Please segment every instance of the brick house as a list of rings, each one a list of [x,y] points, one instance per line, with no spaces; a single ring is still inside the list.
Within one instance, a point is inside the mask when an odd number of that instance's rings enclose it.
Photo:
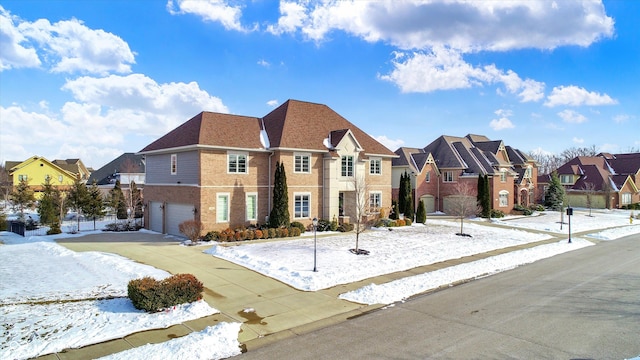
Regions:
[[[470,134],[464,137],[441,136],[423,148],[399,148],[395,152],[399,157],[393,160],[393,198],[397,199],[400,175],[406,171],[411,176],[415,202],[424,201],[427,212],[447,212],[450,200],[457,195],[459,183],[466,182],[473,191],[473,196],[477,195],[478,176],[488,175],[493,208],[509,213],[516,204],[527,206],[535,202],[537,168],[534,160],[519,150],[505,145],[501,140],[493,141],[484,136]]]
[[[330,220],[336,218],[346,222],[355,215],[355,179],[362,176],[366,181],[370,206],[375,209],[391,206],[391,161],[395,154],[347,120],[325,105],[293,100],[289,100],[262,118],[207,112],[202,112],[144,148],[138,153],[145,156],[146,170],[145,186],[146,220],[147,227],[154,231],[179,235],[178,224],[187,219],[197,219],[203,223],[205,232],[266,222],[272,207],[272,190],[276,162],[284,164],[288,189],[290,219],[308,225],[314,217]]]
[[[575,207],[608,208],[616,208],[640,202],[640,153],[613,154],[601,153],[595,156],[577,156],[561,166],[556,170],[561,184],[565,187],[566,195],[566,204]],[[543,182],[540,186],[549,185]]]

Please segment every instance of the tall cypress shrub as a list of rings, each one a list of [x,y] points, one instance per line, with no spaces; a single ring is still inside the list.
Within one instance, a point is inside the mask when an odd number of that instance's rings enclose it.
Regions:
[[[426,210],[425,205],[423,200],[421,199],[418,204],[418,207],[416,211],[416,222],[424,224],[426,221]]]
[[[399,189],[397,205],[397,214],[404,214],[405,212],[406,204],[405,206],[406,200],[406,193],[405,180],[405,176],[406,172],[402,174],[401,174],[399,186]]]
[[[481,206],[482,212],[482,217],[485,217],[484,196],[485,187],[484,184],[484,177],[480,174],[478,175],[477,188],[477,201],[479,206]]]
[[[405,219],[409,219],[413,220],[414,210],[414,206],[412,190],[411,183],[411,178],[409,174],[405,172],[405,201],[404,199],[405,207],[404,213],[405,215]]]
[[[273,206],[269,218],[269,226],[272,228],[276,228],[284,226],[289,226],[290,220],[290,216],[288,206],[288,190],[286,182],[286,175],[284,167],[284,164],[278,161],[276,164],[276,168],[274,178],[273,201]]]
[[[485,174],[483,184],[484,182],[483,201],[483,211],[485,212],[484,216],[488,218],[492,217],[491,216],[492,206],[491,195],[490,186],[489,182],[488,175]]]

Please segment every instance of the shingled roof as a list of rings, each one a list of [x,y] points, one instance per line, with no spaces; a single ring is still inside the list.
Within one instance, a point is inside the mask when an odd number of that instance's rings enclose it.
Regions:
[[[88,181],[89,185],[96,181],[97,185],[106,185],[111,184],[111,179],[115,179],[115,174],[128,173],[145,173],[145,164],[143,160],[143,156],[132,153],[125,153],[92,173]]]
[[[260,118],[209,112],[201,112],[165,135],[148,145],[140,151],[141,153],[185,147],[194,147],[200,145],[216,147],[249,148],[263,148],[259,138],[260,128]]]
[[[223,148],[254,149],[266,150],[265,145],[272,149],[295,149],[316,150],[325,152],[330,150],[324,141],[333,134],[331,141],[333,146],[338,145],[333,137],[344,136],[348,130],[354,135],[366,154],[395,157],[394,153],[353,124],[325,105],[293,100],[289,100],[262,118],[206,112],[202,112],[144,148],[139,153],[144,153],[185,147],[208,146]],[[261,130],[265,131],[268,137],[268,145],[260,141]]]
[[[369,135],[324,104],[319,104],[294,100],[288,100],[263,118],[265,127],[269,137],[271,148],[302,149],[328,151],[324,141],[333,132],[335,137],[343,131],[350,130],[364,150],[365,154],[372,155],[391,156],[395,157],[395,154]],[[331,142],[336,142],[332,137]]]

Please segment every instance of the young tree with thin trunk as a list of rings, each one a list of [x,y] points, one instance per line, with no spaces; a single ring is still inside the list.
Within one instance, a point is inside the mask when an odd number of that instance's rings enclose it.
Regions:
[[[477,215],[480,211],[474,190],[470,184],[466,182],[459,182],[454,186],[454,195],[451,195],[449,204],[450,206],[449,211],[450,215],[454,216],[460,219],[460,232],[456,235],[465,236],[469,236],[463,232],[463,227],[464,219],[471,216]]]
[[[355,248],[350,251],[358,255],[363,254],[368,254],[368,251],[359,248],[359,237],[370,225],[368,218],[369,217],[371,204],[369,202],[369,187],[365,180],[364,176],[353,176],[353,184],[355,200],[355,208],[356,212],[354,228],[356,236]]]
[[[85,183],[80,180],[81,179],[76,179],[72,187],[67,194],[66,202],[71,209],[76,212],[77,224],[77,230],[80,231],[80,217],[87,202],[88,198],[88,191]]]
[[[32,207],[35,202],[35,195],[33,190],[29,185],[27,179],[22,179],[15,188],[12,193],[10,197],[15,210],[16,208],[19,212],[19,217],[21,221],[24,221],[24,210]]]
[[[94,180],[91,186],[88,190],[88,199],[83,210],[86,216],[93,219],[94,229],[96,229],[96,219],[104,216],[105,210],[105,203],[101,192],[97,185],[96,181]]]
[[[586,204],[589,209],[589,216],[592,216],[592,211],[593,201],[596,194],[595,186],[594,184],[590,182],[586,182],[583,187],[586,198]]]

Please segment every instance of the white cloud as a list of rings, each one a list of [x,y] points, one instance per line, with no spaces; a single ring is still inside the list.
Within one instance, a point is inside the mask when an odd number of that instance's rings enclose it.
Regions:
[[[582,138],[573,137],[572,141],[574,142],[572,143],[578,144],[582,144],[584,143],[584,139]]]
[[[603,4],[599,1],[575,1],[556,4],[551,2],[519,1],[482,1],[444,0],[423,2],[386,0],[382,1],[335,1],[318,3],[303,1],[287,1],[281,4],[280,11],[282,15],[277,24],[267,28],[274,33],[299,31],[311,40],[323,41],[332,30],[341,31],[370,42],[386,42],[403,49],[425,49],[444,45],[467,52],[484,50],[499,51],[527,48],[552,49],[559,46],[570,45],[588,46],[601,38],[614,36],[614,20],[606,15]]]
[[[258,65],[268,68],[272,65],[270,63],[263,59],[261,59],[257,62]]]
[[[394,68],[388,75],[378,75],[380,79],[394,83],[405,93],[414,92],[422,92],[426,93],[441,90],[461,89],[498,83],[504,85],[507,92],[518,96],[522,102],[537,101],[543,98],[544,84],[530,79],[523,80],[514,72],[510,70],[505,72],[492,65],[481,68],[473,66],[464,61],[460,52],[452,49],[438,46],[433,48],[430,53],[416,52],[409,55],[401,52],[396,52],[392,61]]]
[[[508,118],[502,117],[503,118],[495,119],[491,120],[490,125],[490,126],[493,130],[498,131],[506,129],[514,128],[515,126]]]
[[[386,136],[385,135],[381,135],[381,136],[374,137],[376,140],[392,151],[394,151],[399,148],[403,146],[405,142],[403,140],[399,139],[390,139]]]
[[[243,32],[252,31],[242,26],[240,19],[242,15],[242,10],[240,6],[235,6],[229,5],[227,1],[221,0],[168,0],[166,7],[168,12],[173,15],[182,14],[193,14],[201,17],[204,21],[217,22],[221,24],[225,29]]]
[[[74,19],[66,21],[60,21],[54,24],[45,19],[40,19],[33,22],[23,21],[16,17],[11,17],[9,13],[0,7],[0,42],[3,50],[0,56],[0,69],[8,69],[14,67],[39,67],[43,58],[48,68],[53,72],[71,73],[76,72],[100,74],[104,75],[111,72],[126,73],[131,72],[131,64],[135,63],[135,57],[127,43],[117,36],[99,29],[95,30],[87,28],[81,21]]]
[[[282,15],[279,19],[277,25],[268,25],[267,31],[277,35],[294,32],[303,26],[308,17],[305,7],[301,4],[295,3],[296,2],[280,1],[280,12]]]
[[[50,110],[38,107],[38,111],[47,112],[31,112],[17,106],[0,107],[0,117],[3,129],[0,140],[4,160],[21,160],[33,155],[40,155],[49,158],[61,157],[66,158],[77,156],[90,166],[104,164],[125,151],[137,151],[150,142],[202,111],[228,112],[227,108],[219,98],[210,95],[199,87],[198,83],[169,83],[159,84],[140,73],[126,76],[112,75],[104,78],[82,77],[69,81],[62,87],[73,95],[74,101],[65,102],[57,114],[49,114]],[[36,144],[47,154],[33,154],[28,151]]]
[[[20,32],[13,22],[21,22],[18,18],[13,16],[0,5],[0,47],[3,51],[0,51],[0,71],[7,70],[13,68],[23,68],[21,67],[31,68],[40,66],[41,62],[35,50],[28,46],[28,41]]]
[[[268,106],[273,108],[277,106],[279,103],[280,102],[276,99],[272,99],[274,100],[269,100],[267,103]]]
[[[566,109],[556,114],[560,117],[566,122],[569,123],[573,123],[577,124],[582,123],[587,121],[587,118],[583,115],[575,111],[567,109]]]
[[[547,98],[547,100],[543,105],[550,107],[558,106],[562,105],[567,106],[580,106],[585,105],[592,106],[617,104],[617,101],[606,94],[602,94],[594,92],[590,92],[583,88],[571,85],[569,86],[563,86],[555,87]]]
[[[540,147],[533,149],[530,153],[533,155],[554,155],[554,153],[543,149]]]

